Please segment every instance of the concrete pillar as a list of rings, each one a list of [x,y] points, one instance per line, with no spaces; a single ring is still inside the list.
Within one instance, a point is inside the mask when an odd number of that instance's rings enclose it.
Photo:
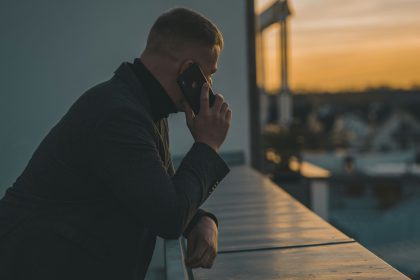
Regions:
[[[310,183],[310,190],[311,206],[312,210],[322,218],[325,220],[328,220],[329,210],[329,188],[328,181],[326,180],[311,180]]]

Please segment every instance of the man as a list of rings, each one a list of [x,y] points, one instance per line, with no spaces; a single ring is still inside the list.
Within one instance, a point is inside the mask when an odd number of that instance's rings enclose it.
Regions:
[[[211,85],[211,76],[217,69],[217,61],[224,42],[220,30],[206,18],[190,10],[178,8],[162,14],[151,28],[144,53],[132,63],[122,63],[111,79],[92,88],[83,94],[45,138],[34,153],[26,168],[0,202],[0,279],[144,279],[154,249],[156,237],[177,238],[183,234],[188,240],[188,253],[186,264],[191,267],[211,267],[217,252],[217,220],[215,216],[199,208],[230,169],[217,153],[227,134],[233,114],[221,95],[217,95],[214,103],[210,108],[208,95],[209,85],[204,85],[201,94],[200,112],[195,116],[176,82],[176,78],[194,62],[198,63]],[[167,114],[184,110],[187,124],[195,141],[176,172],[174,172],[169,151]]]

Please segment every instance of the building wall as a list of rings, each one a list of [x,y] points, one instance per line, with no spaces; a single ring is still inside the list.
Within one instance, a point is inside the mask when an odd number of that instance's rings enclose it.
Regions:
[[[165,10],[175,6],[189,7],[203,13],[217,24],[225,35],[225,47],[219,61],[219,70],[215,77],[215,90],[223,93],[233,110],[233,122],[222,151],[244,150],[248,160],[248,137],[247,70],[245,19],[245,1],[237,0],[224,1],[194,0],[114,1],[93,0],[89,1],[6,0],[0,2],[0,32],[1,36],[0,55],[0,194],[11,185],[26,165],[36,147],[47,133],[63,115],[74,101],[88,88],[111,77],[113,72],[122,61],[130,61],[139,55],[145,45],[145,40],[149,29],[158,15]],[[170,132],[173,155],[182,155],[188,150],[193,141],[186,126],[183,112],[170,117]]]

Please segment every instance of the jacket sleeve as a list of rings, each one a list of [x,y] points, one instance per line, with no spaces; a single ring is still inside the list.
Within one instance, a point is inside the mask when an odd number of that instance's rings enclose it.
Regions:
[[[183,233],[184,238],[188,238],[188,236],[191,231],[201,218],[204,216],[210,217],[215,223],[218,228],[218,221],[217,217],[213,214],[199,207],[193,217],[189,222],[186,228]],[[172,176],[175,174],[175,170],[170,152],[168,150],[169,156],[169,166],[167,170],[170,176]]]
[[[125,110],[106,121],[99,129],[95,146],[97,153],[98,161],[97,174],[115,195],[140,222],[164,238],[177,238],[183,233],[199,207],[206,199],[229,171],[228,166],[214,150],[205,143],[195,142],[182,161],[175,175],[169,176],[160,157],[158,148],[154,139],[152,127],[149,120],[145,119],[142,115],[133,110]]]

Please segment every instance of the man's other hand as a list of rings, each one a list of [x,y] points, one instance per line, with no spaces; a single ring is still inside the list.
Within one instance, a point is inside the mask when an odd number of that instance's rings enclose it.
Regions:
[[[188,243],[187,256],[185,260],[186,267],[195,268],[202,267],[205,268],[211,268],[217,254],[218,240],[218,231],[216,223],[211,218],[207,216],[203,216],[194,227],[191,231],[188,236]]]

